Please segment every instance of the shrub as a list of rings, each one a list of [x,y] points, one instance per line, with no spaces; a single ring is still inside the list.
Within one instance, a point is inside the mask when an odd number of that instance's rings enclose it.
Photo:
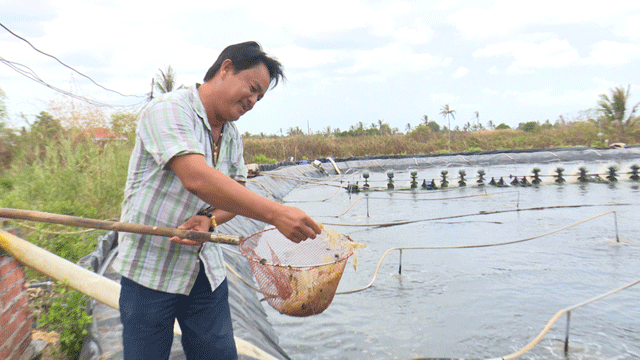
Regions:
[[[532,132],[538,130],[540,126],[538,122],[534,121],[529,121],[531,122],[521,123],[519,124],[518,129],[526,132]]]
[[[89,315],[85,312],[87,297],[76,291],[69,289],[68,285],[68,281],[59,282],[52,295],[44,304],[46,311],[42,313],[38,319],[38,325],[45,328],[49,331],[57,331],[60,335],[60,352],[65,354],[70,359],[77,359],[79,356],[83,339],[87,332],[86,326],[93,322],[93,317]]]
[[[0,189],[4,191],[8,191],[13,189],[13,181],[10,179],[0,176]]]
[[[276,164],[277,162],[277,160],[275,159],[269,158],[264,154],[260,154],[253,156],[251,163],[262,164]]]

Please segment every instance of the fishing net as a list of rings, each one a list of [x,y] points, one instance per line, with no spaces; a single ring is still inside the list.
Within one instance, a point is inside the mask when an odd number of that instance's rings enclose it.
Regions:
[[[269,304],[280,313],[292,316],[304,317],[320,313],[326,309],[332,301],[348,259],[353,253],[352,241],[346,236],[332,232],[323,232],[314,239],[309,239],[297,244],[290,241],[275,228],[262,231],[252,235],[240,242],[240,250],[247,259],[256,280],[262,293]]]

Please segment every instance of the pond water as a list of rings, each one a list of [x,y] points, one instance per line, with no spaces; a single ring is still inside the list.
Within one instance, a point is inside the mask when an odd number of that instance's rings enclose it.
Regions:
[[[591,172],[605,173],[609,163],[562,163],[568,183],[561,185],[554,184],[554,177],[546,176],[539,187],[475,187],[477,167],[466,167],[468,187],[457,187],[458,168],[448,167],[450,186],[447,190],[384,191],[350,194],[339,188],[338,178],[320,180],[326,184],[307,184],[297,187],[285,198],[285,202],[303,209],[315,219],[367,246],[357,251],[357,271],[350,259],[337,292],[365,287],[372,280],[377,265],[384,253],[391,247],[476,245],[507,242],[541,235],[613,210],[617,215],[608,214],[550,235],[510,245],[463,249],[404,250],[402,254],[402,272],[399,276],[400,253],[394,250],[383,261],[373,287],[350,294],[337,294],[329,308],[319,315],[303,318],[281,315],[264,303],[269,319],[278,334],[280,344],[293,359],[400,359],[423,358],[490,358],[504,356],[521,349],[537,336],[556,312],[640,279],[640,238],[638,230],[640,207],[639,183],[630,181],[624,173],[633,162],[619,164],[620,181],[612,185],[601,183],[577,184],[574,175],[580,166],[587,166]],[[527,359],[640,359],[640,286],[636,286],[571,312],[568,357],[563,352],[567,316],[562,316],[552,327],[541,342],[520,358]],[[529,182],[533,167],[540,167],[542,175],[553,175],[558,164],[526,164],[485,167],[486,179],[527,175]],[[370,172],[369,183],[376,188],[386,188],[386,171]],[[395,172],[395,188],[409,188],[410,170]],[[418,181],[440,179],[440,169],[418,169]],[[360,170],[341,177],[342,183],[365,183]],[[400,221],[415,221],[409,224],[386,227],[366,226]],[[616,221],[619,235],[616,242]]]

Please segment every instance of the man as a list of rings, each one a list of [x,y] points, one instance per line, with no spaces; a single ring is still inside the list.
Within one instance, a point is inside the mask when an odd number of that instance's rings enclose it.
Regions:
[[[300,242],[322,232],[317,223],[299,209],[283,205],[254,194],[243,186],[246,176],[240,135],[233,122],[250,110],[265,94],[271,84],[276,85],[283,76],[281,64],[276,60],[268,57],[256,42],[246,42],[227,47],[208,71],[202,84],[162,95],[149,104],[140,114],[135,145],[131,157],[120,221],[203,231],[229,220],[238,214],[273,225],[291,241]],[[237,355],[232,331],[224,264],[220,246],[211,242],[202,243],[185,239],[129,234],[121,235],[118,255],[113,265],[122,274],[120,304],[125,359],[168,359],[170,352],[174,319],[178,319],[182,332],[182,345],[188,359],[236,359]],[[201,217],[205,208],[213,209]]]

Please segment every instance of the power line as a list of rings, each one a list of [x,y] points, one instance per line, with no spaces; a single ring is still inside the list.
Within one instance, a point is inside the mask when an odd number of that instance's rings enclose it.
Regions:
[[[104,103],[81,96],[59,88],[48,83],[43,80],[29,67],[23,64],[22,64],[8,60],[0,56],[0,62],[6,65],[15,71],[24,76],[32,80],[53,90],[73,98],[87,103],[94,106],[99,107],[108,107],[112,108],[116,106],[121,107],[136,106],[146,102],[146,100],[134,105],[112,105]]]
[[[47,83],[38,76],[32,69],[25,65],[8,60],[0,56],[0,61],[15,71],[26,77],[27,77],[38,83],[47,87],[53,90],[76,99],[84,101],[92,105],[97,106],[110,106],[110,105],[96,101],[88,99],[78,95],[69,92],[54,86]]]
[[[90,77],[82,73],[70,66],[66,64],[53,55],[46,53],[42,51],[37,48],[24,38],[16,34],[4,25],[5,24],[0,23],[0,26],[14,36],[30,45],[34,50],[44,55],[52,58],[65,67],[69,69],[86,78],[99,87],[103,89],[120,95],[126,97],[146,97],[146,95],[131,95],[123,94],[115,90],[110,89],[103,86],[99,84]]]

